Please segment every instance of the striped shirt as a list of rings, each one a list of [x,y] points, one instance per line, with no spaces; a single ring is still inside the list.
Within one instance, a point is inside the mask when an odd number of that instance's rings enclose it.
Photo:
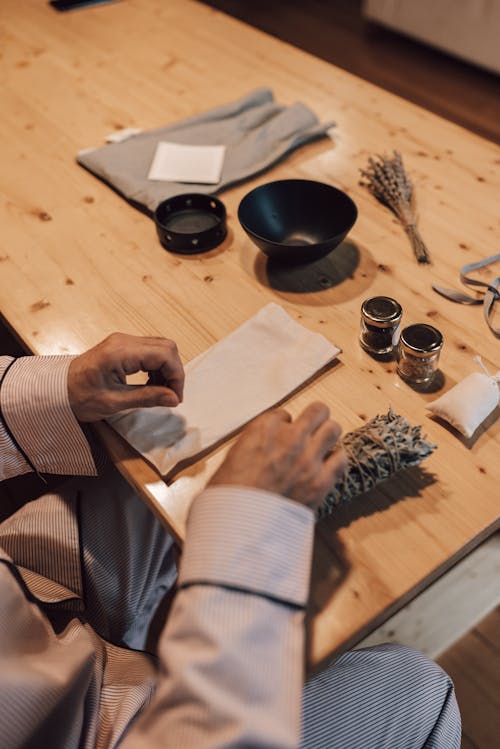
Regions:
[[[304,654],[304,610],[308,594],[314,519],[312,510],[277,495],[241,487],[209,487],[192,504],[175,600],[159,641],[157,665],[147,655],[108,643],[89,626],[85,612],[85,590],[82,582],[81,557],[76,493],[69,484],[64,491],[32,501],[0,526],[0,741],[4,747],[113,747],[119,742],[128,749],[246,747],[286,748],[299,746]],[[72,357],[25,357],[15,361],[0,358],[0,403],[3,422],[0,426],[0,478],[5,479],[34,470],[40,472],[93,477],[97,472],[92,450],[72,412],[67,397],[67,369]],[[132,595],[125,585],[123,597]]]

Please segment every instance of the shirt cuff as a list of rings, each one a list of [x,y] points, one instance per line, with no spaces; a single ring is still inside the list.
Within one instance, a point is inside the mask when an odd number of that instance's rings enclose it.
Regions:
[[[302,607],[306,605],[309,590],[315,516],[310,508],[270,492],[237,486],[217,486],[205,489],[194,501],[190,511],[179,579],[179,585],[202,584],[218,584],[264,595]]]
[[[5,375],[0,392],[2,416],[13,437],[40,473],[75,475],[98,475],[90,446],[70,406],[67,387],[67,372],[73,356],[30,356],[17,359]]]

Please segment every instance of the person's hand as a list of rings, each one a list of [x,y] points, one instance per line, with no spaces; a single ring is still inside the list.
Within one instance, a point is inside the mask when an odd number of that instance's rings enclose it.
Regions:
[[[175,343],[164,338],[148,337],[139,337],[115,332],[97,345],[73,360],[69,366],[68,377],[68,392],[70,404],[77,419],[83,422],[96,421],[130,408],[157,406],[177,406],[183,399],[184,371]],[[126,376],[140,371],[148,372],[154,375],[146,385],[132,385],[126,383]]]
[[[341,431],[339,424],[329,418],[329,411],[326,405],[318,402],[310,404],[293,422],[287,411],[279,409],[261,415],[248,426],[228,453],[224,462],[211,479],[209,485],[233,484],[263,489],[280,494],[315,509],[321,505],[327,493],[343,474],[347,466],[347,460],[344,450],[337,445]]]

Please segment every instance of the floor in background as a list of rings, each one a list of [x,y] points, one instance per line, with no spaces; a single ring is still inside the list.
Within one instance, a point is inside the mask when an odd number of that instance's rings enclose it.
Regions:
[[[450,675],[454,681],[458,700],[462,714],[463,728],[462,749],[496,749],[499,745],[500,685],[500,608],[496,608],[468,633],[438,658],[438,662]]]
[[[206,4],[236,17],[268,33],[292,44],[422,106],[500,144],[500,77],[399,34],[367,22],[361,16],[361,0],[259,0],[205,0]]]
[[[356,647],[368,647],[387,642],[399,643],[413,648],[436,660],[455,643],[472,629],[496,607],[500,605],[500,533],[495,533],[455,564],[399,611],[360,642]]]
[[[387,642],[398,642],[421,651],[441,664],[454,680],[464,723],[463,749],[495,749],[498,745],[498,716],[500,712],[500,607],[494,608],[500,601],[498,582],[500,567],[500,534],[496,533],[485,541],[371,634],[359,643],[357,647],[365,647]]]

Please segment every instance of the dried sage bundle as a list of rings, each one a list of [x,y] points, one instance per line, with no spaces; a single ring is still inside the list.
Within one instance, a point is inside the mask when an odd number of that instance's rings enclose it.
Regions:
[[[374,196],[382,203],[391,209],[401,223],[410,240],[416,258],[419,263],[429,263],[430,259],[428,251],[416,226],[416,220],[412,209],[413,197],[413,185],[404,168],[400,152],[394,151],[392,158],[385,154],[375,158],[369,157],[367,168],[360,170],[363,178],[359,183],[367,187]]]
[[[344,476],[327,496],[323,505],[317,513],[320,518],[332,513],[339,504],[351,501],[356,496],[363,493],[394,474],[401,468],[417,465],[433,452],[436,446],[431,444],[421,437],[421,426],[411,426],[405,418],[396,414],[390,409],[386,415],[378,415],[358,429],[346,434],[341,442],[348,456],[348,468]]]

